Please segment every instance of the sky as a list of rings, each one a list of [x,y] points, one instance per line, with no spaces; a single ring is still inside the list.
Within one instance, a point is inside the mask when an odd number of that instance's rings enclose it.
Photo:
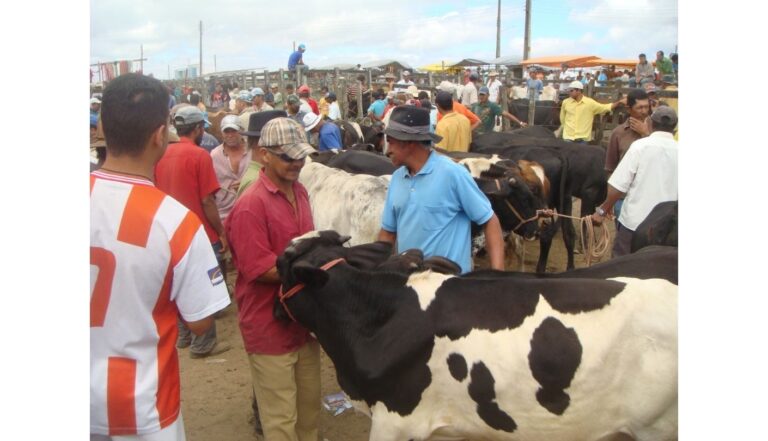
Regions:
[[[294,42],[307,44],[303,62],[311,67],[322,67],[338,63],[361,64],[374,60],[391,59],[402,60],[414,67],[469,58],[495,59],[497,2],[493,0],[474,1],[438,0],[391,0],[370,11],[362,3],[345,0],[327,0],[315,2],[281,2],[253,0],[182,1],[178,0],[99,0],[90,2],[90,63],[140,58],[142,44],[145,58],[144,72],[165,80],[174,70],[199,63],[199,21],[203,21],[203,73],[241,69],[277,69],[286,66]],[[651,58],[656,51],[674,52],[678,41],[678,0],[532,0],[531,31],[531,57],[568,54],[595,55],[606,58],[635,58],[643,51]],[[501,56],[522,56],[525,24],[525,0],[501,0]]]

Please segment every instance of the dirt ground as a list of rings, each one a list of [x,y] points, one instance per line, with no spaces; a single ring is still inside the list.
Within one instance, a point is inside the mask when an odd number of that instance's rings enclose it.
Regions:
[[[179,350],[182,388],[181,392],[182,410],[188,441],[207,441],[264,440],[257,436],[253,428],[251,403],[252,395],[250,375],[247,360],[237,322],[236,305],[234,301],[217,320],[218,340],[231,346],[231,350],[209,359],[190,359],[188,349]],[[320,441],[367,441],[369,432],[370,418],[351,409],[335,417],[323,409],[321,413]],[[322,352],[321,369],[322,396],[340,392],[331,360]],[[548,272],[564,271],[566,263],[566,252],[559,232],[551,249],[547,268]],[[525,242],[525,272],[534,272],[539,253],[538,242]],[[514,241],[509,241],[506,256],[506,269],[517,271],[521,269],[520,253],[514,249]],[[584,267],[584,256],[578,253],[575,257],[575,267]],[[487,260],[479,257],[476,261],[476,268],[487,267]],[[615,231],[612,224],[608,226],[613,238]],[[578,199],[573,211],[578,214]],[[230,272],[229,277],[234,284],[234,274]]]

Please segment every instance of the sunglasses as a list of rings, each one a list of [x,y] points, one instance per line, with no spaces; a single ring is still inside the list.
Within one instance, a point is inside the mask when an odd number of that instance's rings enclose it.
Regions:
[[[278,157],[284,162],[289,163],[293,162],[304,161],[305,159],[306,158],[296,159],[295,159],[284,153],[275,151],[268,149],[267,150],[268,152],[273,155]]]

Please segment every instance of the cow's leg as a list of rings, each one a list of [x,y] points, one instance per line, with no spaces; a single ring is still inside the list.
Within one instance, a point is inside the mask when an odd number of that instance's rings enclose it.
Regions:
[[[377,403],[372,409],[372,423],[369,437],[369,441],[403,441],[410,438],[401,434],[399,428],[392,425],[392,419],[387,414],[386,408],[381,403]]]
[[[567,261],[566,270],[574,269],[574,257],[575,229],[572,220],[569,218],[560,217],[560,221],[562,224],[562,235],[567,254]],[[564,199],[563,212],[570,215],[572,212],[572,199],[568,197]]]
[[[558,228],[558,223],[553,221],[554,222],[549,222],[540,230],[540,254],[536,269],[537,274],[546,272],[546,265],[552,242]]]

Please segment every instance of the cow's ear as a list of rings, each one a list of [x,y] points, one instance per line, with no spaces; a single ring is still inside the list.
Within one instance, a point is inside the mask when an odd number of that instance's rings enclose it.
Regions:
[[[325,270],[305,263],[297,263],[293,268],[293,274],[296,279],[307,286],[318,288],[323,286],[329,281],[329,277]]]
[[[339,243],[339,244],[343,244],[347,242],[351,239],[351,236],[347,235],[340,235],[338,239]]]

